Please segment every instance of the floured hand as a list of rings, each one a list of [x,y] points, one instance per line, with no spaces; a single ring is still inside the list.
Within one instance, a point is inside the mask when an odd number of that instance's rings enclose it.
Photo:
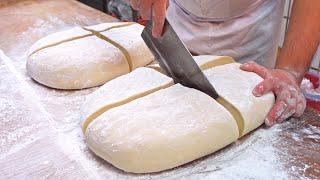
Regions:
[[[271,91],[276,95],[276,102],[268,114],[264,122],[269,126],[282,122],[291,116],[298,117],[302,115],[306,107],[306,100],[303,95],[299,87],[298,81],[296,77],[288,71],[280,69],[268,69],[264,67],[253,62],[244,63],[240,68],[245,71],[254,72],[260,76],[264,79],[261,83],[257,85],[253,91],[253,94],[258,97],[263,95]]]

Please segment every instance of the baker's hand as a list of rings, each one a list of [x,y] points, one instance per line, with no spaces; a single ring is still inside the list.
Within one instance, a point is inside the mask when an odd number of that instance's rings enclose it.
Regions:
[[[291,116],[298,117],[302,115],[306,107],[306,101],[299,87],[299,83],[295,75],[288,71],[280,69],[268,69],[264,67],[253,62],[244,63],[240,68],[245,71],[254,72],[263,78],[264,80],[253,89],[253,94],[258,97],[263,95],[271,91],[276,95],[276,100],[275,104],[270,111],[267,116],[265,120],[265,125],[271,126],[276,123],[280,123]]]
[[[161,36],[165,19],[166,15],[166,10],[168,6],[168,0],[130,0],[130,1],[132,8],[140,12],[142,18],[146,20],[150,20],[152,17],[153,24],[153,28],[152,32],[153,36],[157,38]]]

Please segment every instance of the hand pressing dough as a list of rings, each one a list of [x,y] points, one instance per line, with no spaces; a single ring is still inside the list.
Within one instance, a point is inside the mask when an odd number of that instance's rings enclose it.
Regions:
[[[137,69],[130,73],[126,75],[124,75],[112,80],[104,85],[88,97],[85,102],[81,112],[82,128],[84,133],[86,130],[88,125],[97,117],[104,112],[112,108],[122,105],[151,93],[170,86],[174,84],[172,79],[152,69],[143,67]]]
[[[88,28],[96,29],[101,31],[102,34],[112,30],[115,34],[108,34],[107,39],[99,37],[102,36],[99,32],[94,32],[77,27],[70,30],[52,34],[39,40],[30,48],[28,56],[27,67],[28,74],[34,79],[40,83],[53,88],[64,89],[81,89],[101,85],[110,80],[118,76],[125,74],[138,67],[144,66],[153,61],[153,57],[140,36],[144,26],[132,23],[105,23],[105,24],[87,27]],[[121,35],[127,38],[119,38]],[[117,45],[112,43],[117,41]],[[121,44],[128,45],[122,47]],[[135,28],[128,28],[131,26]]]
[[[92,151],[115,166],[125,171],[137,173],[156,172],[172,168],[184,164],[193,160],[211,153],[235,141],[239,137],[237,125],[231,114],[213,99],[207,95],[197,90],[181,86],[182,85],[178,84],[156,92],[105,112],[90,124],[86,132],[86,136],[87,142]]]
[[[221,66],[220,66],[204,71],[205,74],[216,90],[219,95],[228,102],[222,102],[228,105],[229,103],[235,107],[237,112],[233,112],[234,115],[240,112],[240,117],[237,115],[236,119],[238,123],[240,131],[240,135],[242,136],[255,129],[261,125],[264,121],[267,114],[270,110],[274,103],[274,97],[273,93],[269,93],[261,97],[255,97],[252,93],[255,86],[263,80],[263,79],[256,74],[255,73],[242,71],[239,63],[233,63]]]

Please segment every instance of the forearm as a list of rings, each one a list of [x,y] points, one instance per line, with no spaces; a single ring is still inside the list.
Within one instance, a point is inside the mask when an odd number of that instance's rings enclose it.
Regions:
[[[299,84],[300,83],[312,60],[312,58],[316,51],[319,44],[320,38],[320,0],[295,0],[292,9],[291,18],[287,34],[285,39],[283,48],[282,48],[276,63],[276,68],[285,69],[296,75],[297,80]]]

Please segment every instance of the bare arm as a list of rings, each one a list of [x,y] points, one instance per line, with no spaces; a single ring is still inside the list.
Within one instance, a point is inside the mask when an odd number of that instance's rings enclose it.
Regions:
[[[268,69],[253,62],[242,64],[241,69],[248,71],[254,72],[264,78],[264,81],[257,85],[253,91],[254,96],[260,96],[271,91],[276,95],[276,102],[266,117],[265,122],[268,125],[272,125],[278,122],[281,122],[293,115],[293,116],[298,117],[302,115],[306,106],[306,101],[299,87],[304,74],[307,70],[319,44],[320,36],[320,0],[294,0],[291,18],[287,35],[285,39],[284,47],[281,51],[277,60],[275,69]]]
[[[293,4],[290,23],[288,31],[285,40],[284,45],[279,55],[278,59],[276,63],[276,68],[283,69],[289,71],[295,75],[299,84],[300,84],[305,72],[307,71],[310,65],[312,58],[316,51],[320,41],[320,0],[295,0]]]

